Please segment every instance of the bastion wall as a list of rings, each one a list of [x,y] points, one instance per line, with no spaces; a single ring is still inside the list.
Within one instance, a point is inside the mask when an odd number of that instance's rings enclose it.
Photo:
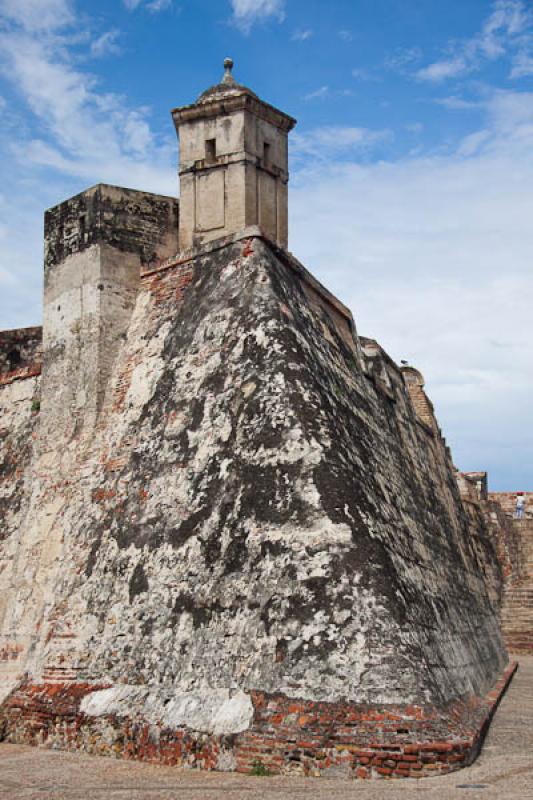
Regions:
[[[295,260],[255,230],[211,244],[204,252],[138,265],[137,282],[119,286],[101,275],[108,242],[94,242],[82,252],[69,252],[61,264],[67,286],[59,292],[48,277],[40,410],[36,412],[29,378],[3,445],[15,461],[3,484],[10,487],[10,513],[3,525],[2,615],[0,679],[5,700],[2,715],[5,738],[214,768],[251,769],[258,758],[275,771],[336,772],[361,777],[416,775],[455,768],[473,759],[492,701],[488,695],[507,662],[497,619],[502,575],[483,514],[464,510],[449,452],[434,421],[417,413],[404,374],[375,341],[358,337],[351,314]],[[97,344],[106,335],[104,298],[107,293],[124,296],[128,310],[115,315],[122,335],[110,337],[113,360],[100,383],[87,378],[99,357]],[[343,737],[324,738],[325,727],[337,729],[343,719],[353,720]],[[52,321],[58,305],[69,319]],[[460,736],[450,720],[462,718]]]

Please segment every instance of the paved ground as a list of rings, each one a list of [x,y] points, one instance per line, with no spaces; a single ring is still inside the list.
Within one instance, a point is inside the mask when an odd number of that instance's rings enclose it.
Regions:
[[[252,800],[283,800],[290,798],[305,800],[418,800],[486,800],[533,799],[533,657],[522,657],[520,661],[520,668],[498,710],[480,757],[473,766],[444,777],[418,780],[351,782],[316,779],[271,778],[207,773],[180,772],[174,769],[79,755],[69,754],[7,744],[0,745],[0,798],[14,800],[166,800]]]

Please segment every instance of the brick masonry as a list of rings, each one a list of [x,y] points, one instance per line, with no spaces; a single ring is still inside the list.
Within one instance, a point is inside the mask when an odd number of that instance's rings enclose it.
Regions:
[[[42,368],[41,364],[34,364],[4,373],[0,375],[0,386],[4,385],[8,385],[16,381],[40,376]]]
[[[420,420],[432,431],[440,433],[435,416],[433,405],[424,390],[425,382],[422,374],[417,370],[409,366],[403,366],[402,373],[414,408]]]
[[[245,774],[260,770],[273,774],[294,774],[361,779],[420,778],[454,771],[471,763],[476,758],[491,719],[517,667],[515,663],[509,666],[491,691],[484,697],[455,703],[445,709],[411,706],[363,706],[345,703],[310,702],[257,691],[251,693],[254,712],[251,728],[240,734],[215,736],[184,729],[172,729],[137,718],[132,720],[113,715],[95,718],[80,711],[81,701],[91,693],[105,690],[105,686],[74,683],[40,684],[23,683],[6,701],[0,714],[0,730],[5,741],[87,752],[95,754],[205,770],[234,769]]]

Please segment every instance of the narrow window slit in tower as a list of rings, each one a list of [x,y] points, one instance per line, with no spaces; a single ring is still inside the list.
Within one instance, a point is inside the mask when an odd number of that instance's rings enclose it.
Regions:
[[[205,143],[205,159],[208,164],[213,164],[216,160],[216,139],[207,139]]]
[[[263,147],[263,165],[267,167],[270,163],[270,151],[271,147],[270,143],[266,142],[264,142]]]

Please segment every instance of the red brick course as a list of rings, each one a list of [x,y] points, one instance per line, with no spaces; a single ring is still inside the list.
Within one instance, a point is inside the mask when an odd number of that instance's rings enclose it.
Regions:
[[[517,667],[512,663],[487,697],[456,704],[444,710],[417,706],[399,707],[368,707],[351,704],[294,700],[281,695],[272,696],[258,691],[250,692],[255,711],[252,727],[243,733],[230,736],[206,735],[181,728],[171,730],[150,724],[141,718],[89,717],[80,712],[81,701],[87,694],[107,687],[88,683],[25,684],[10,695],[0,710],[0,731],[4,740],[180,766],[211,770],[221,768],[220,757],[233,758],[232,767],[240,772],[251,773],[259,768],[272,774],[295,773],[313,776],[342,773],[355,779],[417,778],[454,771],[471,763],[478,754],[492,717]]]
[[[141,279],[141,285],[144,290],[150,291],[155,301],[156,306],[165,301],[170,299],[180,304],[183,299],[185,290],[192,280],[193,272],[193,261],[189,261],[185,263],[179,263],[167,265],[159,269],[142,274]]]
[[[0,375],[0,386],[10,384],[18,380],[39,376],[41,373],[41,363],[37,364],[32,364],[19,369],[4,373]]]

